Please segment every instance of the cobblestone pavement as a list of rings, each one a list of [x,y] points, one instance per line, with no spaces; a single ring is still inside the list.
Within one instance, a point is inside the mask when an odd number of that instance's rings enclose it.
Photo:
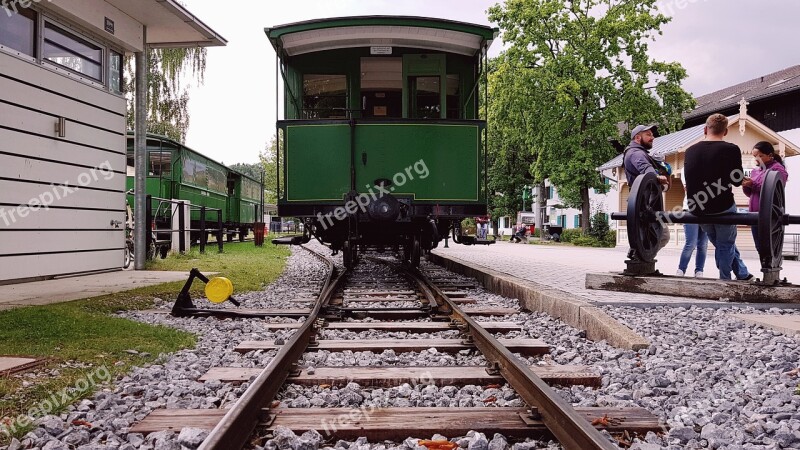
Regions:
[[[627,248],[600,249],[557,245],[529,245],[500,242],[493,245],[471,247],[450,243],[450,248],[444,249],[442,245],[433,252],[443,256],[451,256],[507,274],[573,293],[592,303],[600,305],[610,304],[624,306],[657,306],[661,305],[717,307],[731,305],[717,301],[690,298],[591,290],[585,288],[586,273],[621,272],[625,267],[624,262]],[[674,275],[678,266],[680,250],[663,249],[658,256],[657,268],[664,274]],[[784,261],[782,275],[796,284],[800,283],[800,261]],[[713,249],[710,247],[704,273],[706,278],[716,278],[719,273],[714,264]],[[756,254],[744,256],[745,263],[756,277],[760,277],[760,265]]]

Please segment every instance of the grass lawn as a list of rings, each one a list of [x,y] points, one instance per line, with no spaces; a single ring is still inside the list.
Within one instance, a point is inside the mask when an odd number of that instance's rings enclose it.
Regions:
[[[175,299],[184,282],[177,282],[142,288],[117,294],[53,305],[16,309],[0,312],[0,355],[12,355],[46,357],[49,361],[45,368],[49,375],[34,379],[0,378],[0,420],[5,420],[6,425],[18,425],[7,421],[36,407],[45,405],[47,400],[69,398],[69,402],[57,405],[51,412],[57,414],[74,401],[90,396],[95,390],[90,380],[103,381],[104,375],[112,377],[126,372],[133,366],[140,366],[155,361],[159,355],[195,346],[196,339],[192,334],[164,327],[147,325],[112,316],[116,311],[149,308],[155,299]],[[195,248],[186,255],[174,255],[147,264],[149,270],[174,270],[187,271],[195,267],[205,273],[216,272],[231,279],[237,292],[260,290],[275,280],[283,271],[290,250],[268,244],[261,248],[255,247],[252,242],[226,244],[224,254],[208,247],[206,255],[200,255]],[[203,282],[195,281],[191,297],[200,299],[203,295]],[[13,435],[19,437],[31,428],[17,426]],[[8,443],[8,437],[0,433],[0,445]]]

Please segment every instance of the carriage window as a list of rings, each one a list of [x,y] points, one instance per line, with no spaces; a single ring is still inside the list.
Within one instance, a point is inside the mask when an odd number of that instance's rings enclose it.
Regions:
[[[462,117],[461,104],[461,91],[459,75],[447,75],[447,119],[459,119]]]
[[[186,158],[183,162],[182,175],[182,183],[190,183],[195,184],[194,177],[195,165],[195,161],[191,159]]]
[[[411,118],[424,119],[436,119],[441,118],[441,94],[440,77],[436,76],[420,76],[418,77],[410,77],[410,88],[409,93],[410,97],[409,101]]]
[[[208,177],[208,188],[221,193],[226,192],[227,179],[223,170],[218,167],[212,166],[209,165],[207,169]]]
[[[307,74],[303,76],[303,104],[302,119],[323,119],[346,118],[347,114],[347,81],[345,75],[325,75]]]
[[[366,57],[361,59],[361,103],[363,118],[402,118],[403,59],[395,57]]]
[[[102,48],[49,22],[45,22],[45,27],[43,51],[43,58],[58,65],[87,76],[99,82],[103,82],[103,52]]]
[[[6,14],[7,10],[0,11],[0,45],[25,54],[31,56],[35,56],[36,15],[33,11],[27,8],[21,8],[17,14]]]
[[[155,176],[162,176],[169,177],[171,170],[171,153],[166,151],[151,151],[149,154],[151,166],[150,175]]]

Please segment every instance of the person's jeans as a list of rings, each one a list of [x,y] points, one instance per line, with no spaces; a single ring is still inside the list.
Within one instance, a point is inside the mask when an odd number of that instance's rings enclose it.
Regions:
[[[695,258],[695,272],[703,272],[707,254],[708,234],[697,224],[684,224],[685,244],[680,259],[679,268],[682,272],[686,272],[694,250],[697,249],[697,254]]]
[[[720,272],[720,279],[727,280],[732,279],[732,271],[737,279],[743,279],[749,276],[748,270],[741,258],[735,244],[737,233],[737,227],[733,225],[704,224],[700,226],[707,234],[709,239],[715,247],[715,258],[716,264]],[[735,205],[724,213],[732,213],[738,211]]]
[[[757,225],[753,225],[752,227],[751,225],[751,230],[753,237],[755,245],[757,251],[760,252],[759,240],[758,231],[758,227]]]

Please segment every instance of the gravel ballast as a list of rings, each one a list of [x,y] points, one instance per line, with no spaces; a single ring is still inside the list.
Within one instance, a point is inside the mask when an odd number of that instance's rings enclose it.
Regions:
[[[605,312],[653,342],[651,348],[637,352],[617,349],[604,343],[587,341],[584,333],[544,314],[523,312],[508,316],[480,318],[484,320],[517,322],[523,331],[496,335],[509,338],[537,338],[551,345],[551,354],[541,358],[524,358],[530,364],[584,364],[603,375],[601,389],[578,387],[556,389],[575,406],[643,407],[661,417],[668,432],[661,434],[652,433],[635,440],[631,448],[644,450],[697,448],[762,449],[800,448],[800,395],[796,395],[800,348],[797,338],[751,325],[731,317],[731,313],[757,313],[747,309],[654,308],[648,310],[605,306]],[[72,449],[195,449],[208,430],[186,429],[179,433],[163,432],[146,436],[128,433],[128,428],[156,408],[181,408],[209,409],[230,407],[242,394],[249,384],[228,384],[213,380],[203,383],[195,380],[212,367],[264,367],[274,357],[275,351],[233,352],[240,340],[287,340],[294,330],[265,331],[262,319],[174,318],[168,315],[128,312],[123,315],[134,320],[178,328],[198,334],[198,347],[162,356],[156,364],[139,368],[98,392],[93,398],[72,405],[64,415],[41,418],[40,426],[9,448]],[[282,406],[348,408],[407,406],[487,407],[521,406],[519,398],[511,387],[403,385],[383,389],[366,388],[353,383],[341,388],[285,385],[278,398]],[[485,358],[471,350],[449,355],[432,348],[421,352],[397,353],[389,349],[381,353],[316,351],[305,354],[300,365],[306,368],[329,366],[460,366],[485,364]],[[305,251],[294,248],[286,273],[265,291],[235,295],[244,308],[298,308],[293,299],[316,295],[326,267]],[[298,436],[285,428],[261,443],[262,448],[288,450],[342,449],[353,450],[422,450],[415,438],[402,442],[332,441],[314,432]],[[508,443],[504,436],[481,434],[479,429],[467,436],[422,436],[418,438],[448,438],[466,450],[560,448],[558,444],[546,442]],[[326,330],[322,333],[325,339],[456,338],[455,330],[417,335],[400,332]],[[518,301],[490,294],[479,288],[464,290],[482,306],[518,307]],[[389,273],[379,270],[373,276],[379,280]],[[290,322],[297,320],[276,318],[265,321]],[[171,308],[171,301],[163,301],[160,307]],[[772,313],[797,314],[775,309]],[[72,424],[83,420],[91,426]],[[454,274],[452,278],[474,281]]]

